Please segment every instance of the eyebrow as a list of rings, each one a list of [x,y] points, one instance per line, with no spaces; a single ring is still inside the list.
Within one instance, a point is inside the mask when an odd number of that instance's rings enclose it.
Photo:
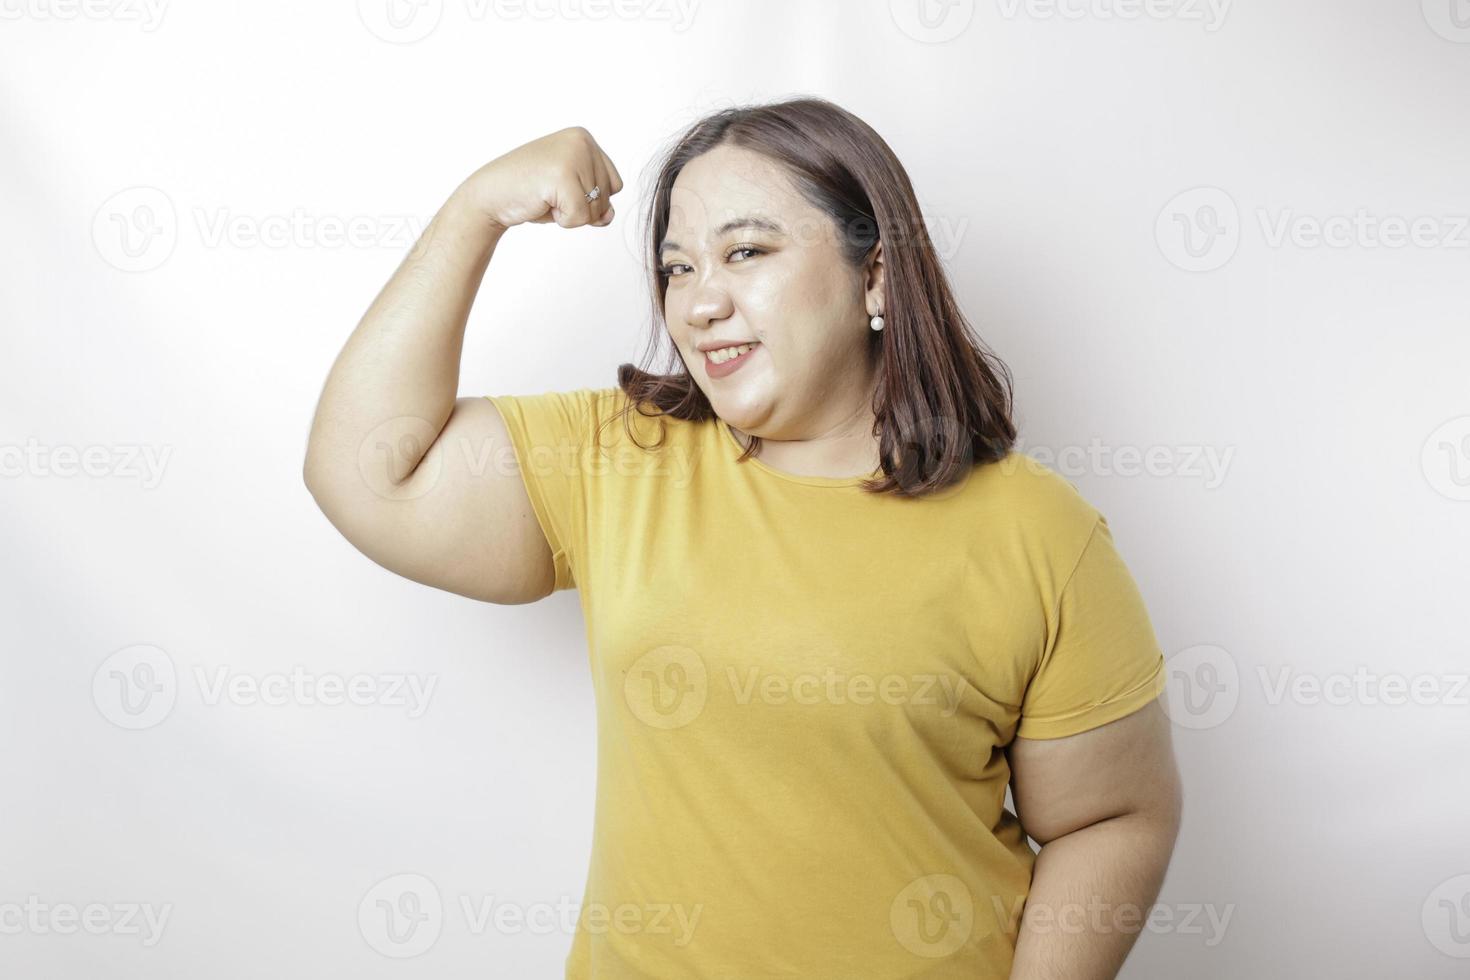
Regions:
[[[715,229],[715,236],[720,237],[734,230],[741,228],[751,228],[777,234],[784,234],[784,230],[779,224],[763,218],[752,216],[733,218]],[[664,252],[671,249],[683,249],[680,245],[670,240],[665,238],[658,250],[660,255]]]

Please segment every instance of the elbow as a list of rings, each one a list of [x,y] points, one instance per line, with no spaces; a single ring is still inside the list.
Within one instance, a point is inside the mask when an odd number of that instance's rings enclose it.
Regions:
[[[317,490],[325,482],[326,476],[322,451],[314,438],[309,438],[302,459],[302,477],[304,485],[315,494]]]
[[[313,498],[320,507],[324,498],[325,488],[329,485],[329,481],[319,461],[312,453],[308,452],[303,461],[302,470],[302,479],[304,485]]]
[[[312,458],[309,453],[303,461],[302,474],[303,483],[314,498],[316,495],[316,484],[318,480],[318,475],[313,463]]]

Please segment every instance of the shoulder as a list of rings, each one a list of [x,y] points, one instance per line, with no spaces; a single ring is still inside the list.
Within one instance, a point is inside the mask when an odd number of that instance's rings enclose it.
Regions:
[[[1071,480],[1044,463],[1013,449],[1003,458],[977,467],[974,476],[976,495],[988,518],[1032,541],[1044,543],[1049,551],[1077,554],[1086,543],[1102,515]]]
[[[607,406],[614,409],[618,408],[627,401],[627,394],[618,386],[607,386],[582,389],[590,399],[600,406]]]
[[[655,453],[671,445],[689,446],[698,436],[700,424],[665,414],[650,402],[634,403],[626,391],[617,386],[581,389],[580,395],[587,403],[593,429],[598,432],[598,445],[631,445],[644,452]]]
[[[638,405],[630,405],[631,400],[627,392],[617,385],[612,386],[583,388],[579,394],[586,399],[597,415],[604,419],[621,414],[626,409],[629,414],[638,415]],[[645,404],[642,411],[646,415],[654,415],[657,410],[650,405]]]

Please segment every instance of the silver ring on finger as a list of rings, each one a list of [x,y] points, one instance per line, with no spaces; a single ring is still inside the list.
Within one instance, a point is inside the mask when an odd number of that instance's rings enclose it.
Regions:
[[[597,199],[600,195],[600,186],[595,186],[584,195],[589,202]]]

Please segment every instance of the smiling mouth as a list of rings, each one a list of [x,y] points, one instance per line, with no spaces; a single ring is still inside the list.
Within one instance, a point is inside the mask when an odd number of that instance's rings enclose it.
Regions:
[[[706,362],[717,365],[730,362],[744,356],[759,345],[758,341],[745,344],[711,350],[704,352]]]

